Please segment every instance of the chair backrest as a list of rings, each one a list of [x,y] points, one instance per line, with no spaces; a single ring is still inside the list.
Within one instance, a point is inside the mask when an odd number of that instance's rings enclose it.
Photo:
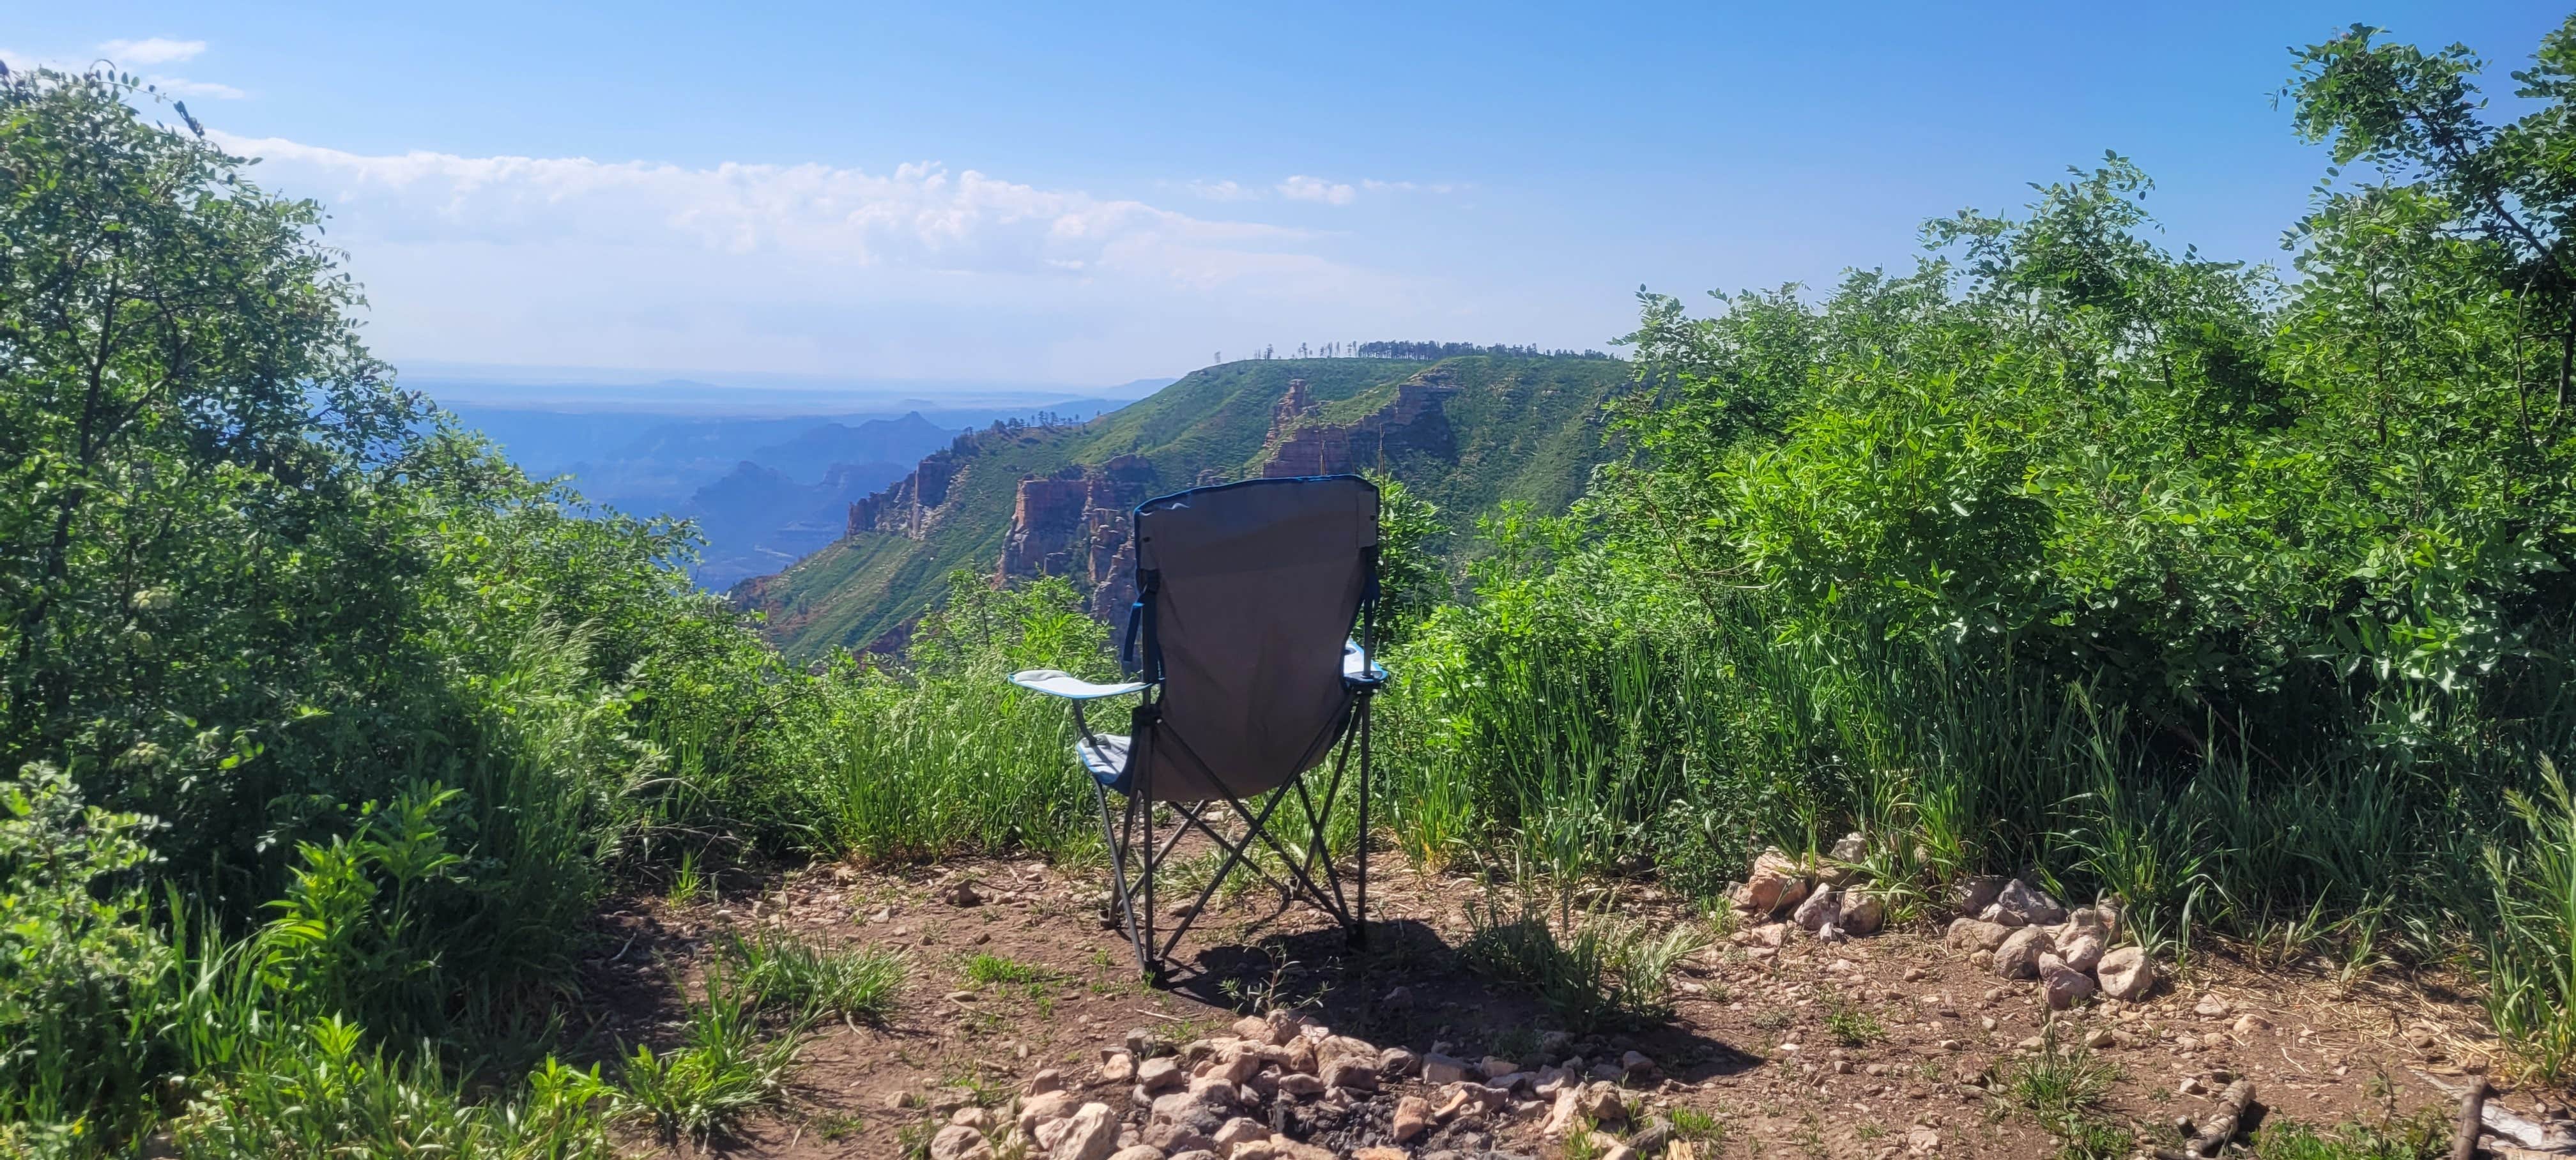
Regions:
[[[1159,719],[1138,736],[1134,787],[1154,800],[1205,801],[1228,791],[1242,798],[1282,785],[1321,759],[1347,723],[1354,697],[1344,678],[1344,646],[1373,591],[1379,498],[1376,486],[1355,475],[1254,480],[1181,492],[1142,503],[1134,515],[1138,599],[1130,632],[1140,646],[1143,676],[1160,678]]]

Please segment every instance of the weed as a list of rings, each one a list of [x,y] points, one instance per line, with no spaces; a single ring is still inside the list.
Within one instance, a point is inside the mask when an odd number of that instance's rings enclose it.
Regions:
[[[1669,1016],[1670,973],[1676,963],[1705,944],[1696,929],[1684,923],[1658,936],[1643,924],[1600,913],[1586,913],[1561,937],[1544,911],[1526,894],[1515,912],[1490,897],[1482,907],[1471,903],[1467,911],[1474,931],[1459,952],[1470,968],[1491,977],[1529,986],[1576,1033],[1658,1019]]]
[[[1053,974],[1045,968],[988,953],[979,953],[971,958],[966,965],[965,973],[968,980],[979,985],[1018,985],[1039,984],[1052,980]]]
[[[707,877],[698,864],[699,852],[693,848],[682,852],[665,893],[665,899],[671,906],[682,907],[692,904],[701,897],[707,887]]]
[[[791,1010],[801,1018],[880,1021],[892,1011],[908,972],[904,960],[893,952],[871,949],[841,949],[775,933],[764,933],[747,940],[735,936],[725,949],[740,976],[741,984],[757,995],[763,1008]]]
[[[1708,1112],[1686,1106],[1677,1106],[1671,1109],[1669,1117],[1675,1138],[1693,1142],[1721,1143],[1726,1135],[1723,1121]]]
[[[2329,1131],[2291,1121],[2268,1123],[2254,1136],[2254,1160],[2430,1160],[2448,1153],[2450,1126],[2439,1110],[2428,1108],[2411,1117],[2390,1119],[2374,1124],[2351,1122]]]
[[[711,969],[704,1001],[691,1004],[679,1046],[664,1054],[639,1045],[625,1063],[617,1103],[623,1113],[648,1123],[667,1140],[687,1137],[701,1140],[728,1131],[745,1113],[777,1100],[806,1035],[807,1023],[800,1018],[785,1033],[764,1044],[760,1039],[759,994],[740,980]]]
[[[1841,1046],[1857,1048],[1885,1040],[1887,1033],[1882,1024],[1872,1015],[1837,998],[1823,1021],[1826,1030]]]
[[[808,1120],[807,1127],[819,1138],[829,1142],[835,1142],[864,1130],[866,1126],[865,1118],[855,1113],[834,1111],[820,1114]]]

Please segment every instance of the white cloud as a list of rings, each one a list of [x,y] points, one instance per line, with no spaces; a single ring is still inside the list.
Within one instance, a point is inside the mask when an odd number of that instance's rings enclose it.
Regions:
[[[247,95],[243,90],[221,83],[197,81],[182,78],[159,76],[146,76],[145,81],[162,92],[180,98],[196,97],[231,100],[243,99]]]
[[[1372,192],[1426,192],[1436,194],[1449,194],[1458,187],[1445,183],[1418,183],[1410,181],[1384,181],[1373,179],[1364,179],[1360,184],[1363,189]]]
[[[1191,193],[1204,199],[1223,202],[1257,200],[1262,196],[1259,190],[1243,186],[1231,179],[1216,182],[1192,181],[1187,187]]]
[[[601,162],[586,158],[472,157],[426,152],[369,156],[279,139],[248,139],[216,133],[225,149],[266,159],[259,173],[273,184],[282,174],[389,237],[473,238],[498,242],[569,238],[660,244],[683,242],[726,255],[781,252],[825,262],[1012,273],[1084,271],[1118,263],[1196,284],[1244,268],[1244,253],[1281,247],[1306,236],[1299,231],[1255,223],[1206,220],[1139,202],[1019,184],[933,162],[907,163],[887,173],[820,165],[721,165],[700,169],[652,162]]]
[[[950,377],[985,374],[1100,382],[1261,335],[1342,333],[1361,320],[1399,328],[1445,295],[1422,291],[1417,278],[1350,266],[1333,255],[1347,238],[1244,220],[1215,220],[1139,201],[1012,181],[927,161],[879,171],[827,165],[707,165],[416,152],[378,155],[210,132],[227,151],[263,158],[250,176],[275,193],[320,199],[330,210],[329,237],[368,291],[371,342],[387,355],[494,362]]]
[[[186,61],[204,52],[208,44],[201,40],[184,41],[155,37],[138,40],[116,39],[103,42],[96,46],[98,52],[121,67],[138,67]]]
[[[1294,200],[1316,201],[1334,205],[1346,205],[1354,200],[1356,193],[1353,186],[1304,175],[1293,175],[1278,184],[1276,188],[1281,196]]]

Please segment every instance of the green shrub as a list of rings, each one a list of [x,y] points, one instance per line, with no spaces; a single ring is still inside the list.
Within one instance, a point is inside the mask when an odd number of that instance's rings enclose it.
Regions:
[[[22,767],[15,781],[0,789],[0,928],[0,1120],[58,1122],[66,1132],[104,1113],[112,1120],[122,1107],[144,1097],[155,1066],[155,997],[172,963],[168,948],[145,921],[146,897],[137,874],[152,859],[142,840],[152,827],[143,818],[82,805],[79,793],[61,771],[41,764]]]

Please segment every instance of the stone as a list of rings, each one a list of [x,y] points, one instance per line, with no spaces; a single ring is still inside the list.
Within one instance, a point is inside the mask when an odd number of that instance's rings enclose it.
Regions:
[[[1421,1068],[1421,1058],[1408,1049],[1399,1046],[1386,1048],[1379,1054],[1377,1065],[1382,1076],[1401,1078],[1416,1074]]]
[[[2057,954],[2068,968],[2080,972],[2089,972],[2096,969],[2106,949],[2106,940],[2097,928],[2077,927],[2070,925],[2070,933],[2056,942]]]
[[[1481,1078],[1490,1080],[1497,1077],[1521,1071],[1517,1061],[1489,1055],[1482,1060],[1477,1069]]]
[[[1953,887],[1952,910],[1956,913],[1967,916],[1975,916],[1994,903],[2007,881],[2003,876],[1972,876],[1959,880]]]
[[[1991,971],[1997,952],[1989,950],[1978,950],[1969,956],[1969,964],[1974,970],[1985,971]]]
[[[2054,972],[2044,972],[2041,980],[2047,1006],[2052,1010],[2067,1010],[2093,995],[2095,988],[2094,978],[2060,963]]]
[[[2116,940],[2120,935],[2124,913],[2122,904],[2117,897],[2106,895],[2097,900],[2093,909],[2100,922],[2106,940]]]
[[[1110,1156],[1108,1160],[1165,1160],[1165,1153],[1163,1149],[1142,1143],[1122,1148]]]
[[[1215,1109],[1231,1108],[1240,1101],[1239,1087],[1218,1074],[1194,1078],[1186,1091],[1192,1103]]]
[[[1270,1038],[1270,1025],[1265,1019],[1255,1016],[1244,1016],[1233,1023],[1230,1028],[1235,1037],[1255,1042],[1276,1045]]]
[[[2117,1043],[2115,1033],[2109,1028],[2095,1028],[2086,1034],[2082,1042],[2090,1049],[2108,1049]]]
[[[2230,1013],[2230,1004],[2215,994],[2202,997],[2193,1007],[2194,1014],[2203,1019],[2220,1019]]]
[[[1059,1089],[1034,1096],[1023,1102],[1017,1121],[1018,1130],[1034,1135],[1040,1125],[1072,1115],[1079,1102],[1073,1093]]]
[[[2013,929],[2002,924],[1974,918],[1963,917],[1954,920],[1948,929],[1947,942],[1953,949],[1972,952],[1979,950],[1996,950],[2011,934]]]
[[[1237,1041],[1221,1046],[1210,1062],[1209,1076],[1221,1077],[1229,1084],[1240,1085],[1262,1070],[1268,1059],[1265,1049],[1253,1044]],[[1299,1071],[1309,1070],[1305,1068],[1293,1068]]]
[[[1324,1066],[1320,1079],[1327,1088],[1345,1088],[1361,1091],[1374,1091],[1379,1087],[1380,1078],[1373,1061],[1344,1056],[1335,1059]]]
[[[2054,899],[2018,878],[2004,883],[1991,908],[1997,912],[1993,918],[2010,926],[2044,926],[2057,924],[2066,920],[2067,910]]]
[[[1150,1028],[1131,1028],[1122,1039],[1127,1052],[1138,1060],[1174,1054],[1177,1046],[1168,1038]]]
[[[2178,1094],[2185,1096],[2200,1096],[2208,1094],[2208,1090],[2198,1077],[2186,1077],[2180,1081],[2177,1087]]]
[[[1106,1160],[1117,1147],[1119,1122],[1109,1105],[1094,1102],[1085,1104],[1066,1120],[1058,1122],[1065,1126],[1048,1150],[1048,1160]]]
[[[1794,911],[1793,920],[1800,927],[1812,933],[1837,922],[1840,914],[1840,891],[1830,886],[1824,886],[1811,893]]]
[[[1220,1150],[1232,1150],[1243,1144],[1269,1138],[1270,1129],[1249,1117],[1236,1117],[1223,1124],[1213,1137]]]
[[[1160,1093],[1185,1086],[1186,1079],[1177,1060],[1168,1056],[1149,1059],[1137,1068],[1135,1077],[1138,1087],[1150,1094]]]
[[[2270,1021],[2257,1014],[2248,1013],[2239,1017],[2233,1026],[2234,1034],[2240,1037],[2247,1037],[2272,1027]]]
[[[1570,1087],[1558,1093],[1550,1111],[1539,1130],[1540,1138],[1548,1140],[1561,1139],[1581,1114],[1583,1089]]]
[[[1280,1094],[1299,1099],[1309,1098],[1323,1094],[1327,1085],[1320,1077],[1302,1073],[1284,1073],[1277,1079],[1277,1089]]]
[[[1617,1088],[1608,1082],[1596,1082],[1581,1089],[1578,1107],[1582,1114],[1601,1124],[1622,1123],[1627,1117],[1625,1105]]]
[[[1174,1153],[1169,1156],[1167,1160],[1221,1160],[1215,1151],[1201,1147]]]
[[[1994,953],[1992,972],[2005,979],[2029,979],[2039,976],[2039,956],[2052,950],[2047,933],[2035,927],[2025,926],[2014,931]]]
[[[1432,1126],[1431,1108],[1427,1100],[1415,1096],[1406,1096],[1399,1100],[1391,1121],[1391,1136],[1397,1143],[1407,1143],[1426,1132]]]
[[[1437,1087],[1460,1082],[1467,1078],[1467,1064],[1462,1060],[1435,1052],[1423,1057],[1420,1066],[1421,1079],[1427,1084]]]
[[[1110,1049],[1103,1051],[1103,1058],[1098,1070],[1098,1078],[1101,1083],[1120,1084],[1128,1082],[1134,1076],[1134,1057],[1124,1050]]]
[[[990,1145],[979,1131],[971,1127],[953,1124],[940,1129],[930,1142],[928,1152],[930,1160],[964,1160],[979,1149],[984,1156],[991,1156]]]
[[[1854,936],[1867,936],[1878,932],[1884,923],[1885,907],[1884,899],[1877,892],[1853,890],[1844,893],[1840,918],[1837,924],[1844,933]]]
[[[2145,998],[2154,985],[2155,973],[2153,964],[2141,947],[2129,946],[2112,949],[2105,953],[2096,967],[2096,976],[2102,991],[2107,997],[2125,1002],[2133,1002]]]
[[[1798,904],[1806,895],[1806,885],[1800,865],[1775,848],[1766,848],[1754,861],[1745,884],[1737,890],[1732,900],[1736,909],[1749,914],[1766,917]]]
[[[939,898],[950,905],[961,907],[973,907],[981,904],[986,900],[971,881],[960,880],[943,889],[939,894]]]
[[[1928,1126],[1917,1125],[1908,1129],[1906,1140],[1906,1149],[1909,1154],[1921,1156],[1933,1155],[1938,1153],[1941,1141],[1938,1131]]]
[[[1829,857],[1842,862],[1858,862],[1867,851],[1863,834],[1851,831],[1835,842],[1829,851]]]
[[[1750,944],[1761,948],[1776,949],[1784,943],[1790,924],[1774,922],[1762,925],[1750,931],[1748,940]]]
[[[1410,1156],[1404,1149],[1379,1145],[1359,1148],[1349,1154],[1351,1160],[1411,1160]]]
[[[1059,1069],[1045,1068],[1031,1075],[1023,1084],[1021,1089],[1023,1095],[1030,1096],[1061,1090],[1065,1087],[1064,1077]]]
[[[1632,1077],[1648,1075],[1656,1071],[1656,1065],[1652,1059],[1637,1051],[1631,1050],[1624,1053],[1620,1062],[1621,1069],[1625,1075]]]

